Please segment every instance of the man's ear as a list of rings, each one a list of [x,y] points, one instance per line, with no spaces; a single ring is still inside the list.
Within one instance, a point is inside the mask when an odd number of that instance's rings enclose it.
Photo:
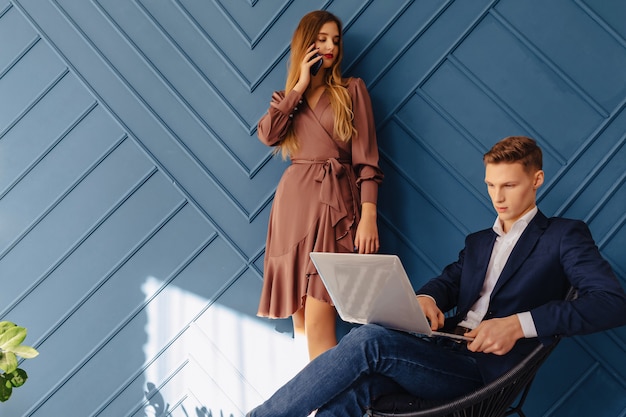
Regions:
[[[536,190],[543,184],[544,180],[544,171],[542,170],[538,170],[534,175],[534,181],[533,188]]]

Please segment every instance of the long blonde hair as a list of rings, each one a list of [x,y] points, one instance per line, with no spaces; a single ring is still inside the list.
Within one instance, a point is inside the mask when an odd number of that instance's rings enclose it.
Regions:
[[[292,90],[299,80],[300,74],[300,65],[308,49],[316,40],[322,26],[328,22],[336,22],[340,36],[337,59],[333,63],[332,67],[324,73],[324,82],[326,90],[330,93],[330,101],[334,115],[334,131],[339,140],[346,142],[356,136],[357,132],[353,125],[352,101],[347,89],[347,83],[342,79],[340,66],[343,56],[343,46],[342,23],[336,16],[327,11],[320,10],[307,13],[301,20],[293,35],[291,43],[291,52],[285,89],[286,94]],[[288,130],[285,138],[278,146],[276,150],[281,152],[284,159],[293,154],[298,148],[298,141],[292,126]]]

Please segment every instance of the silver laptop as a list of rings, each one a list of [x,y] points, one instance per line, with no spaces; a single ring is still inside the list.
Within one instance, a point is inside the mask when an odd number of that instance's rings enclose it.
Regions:
[[[442,336],[464,340],[473,340],[467,337],[450,333],[432,331],[416,297],[412,286],[399,258],[395,255],[372,254],[368,255],[345,253],[329,253],[311,252],[310,256],[321,278],[325,285],[340,316],[344,321],[361,324],[378,324],[388,328],[431,336]]]

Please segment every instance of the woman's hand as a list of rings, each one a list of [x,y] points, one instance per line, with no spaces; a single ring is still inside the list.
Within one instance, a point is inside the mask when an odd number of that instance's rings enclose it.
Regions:
[[[379,249],[379,240],[377,224],[376,204],[367,202],[362,204],[361,213],[361,219],[357,227],[354,245],[360,254],[376,253]]]
[[[314,59],[312,59],[315,54],[320,50],[314,46],[316,44],[312,44],[308,49],[300,66],[300,76],[298,81],[294,87],[294,90],[298,91],[299,93],[303,94],[310,84],[311,78],[310,67],[311,69],[312,65],[323,58],[322,56],[317,57]]]

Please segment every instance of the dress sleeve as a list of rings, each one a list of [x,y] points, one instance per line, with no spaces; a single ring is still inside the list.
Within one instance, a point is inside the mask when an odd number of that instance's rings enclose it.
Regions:
[[[361,203],[368,202],[376,204],[378,195],[378,188],[383,179],[383,174],[379,167],[379,157],[376,133],[375,123],[370,96],[362,79],[358,78],[352,78],[349,85],[349,90],[352,100],[354,118],[353,123],[358,135],[352,139],[352,162],[357,178],[357,184],[360,188],[361,199]]]
[[[291,90],[287,95],[284,91],[278,91],[273,93],[271,102],[268,110],[259,121],[257,127],[257,134],[261,142],[269,146],[274,146],[284,139],[291,124],[295,113],[298,111],[299,107],[302,103],[302,95],[295,90]]]

